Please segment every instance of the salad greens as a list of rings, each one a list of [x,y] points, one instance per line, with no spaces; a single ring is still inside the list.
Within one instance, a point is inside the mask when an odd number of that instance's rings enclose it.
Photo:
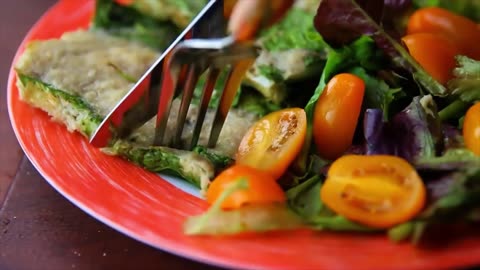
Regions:
[[[320,176],[316,175],[304,182],[288,190],[287,193],[288,202],[291,209],[301,216],[312,228],[319,230],[325,229],[339,231],[375,231],[372,229],[367,227],[353,222],[342,216],[336,214],[325,206],[321,200],[319,194],[323,179]]]
[[[320,75],[326,58],[326,45],[311,23],[316,12],[307,6],[301,7],[297,6],[292,8],[281,21],[261,33],[258,42],[262,50],[257,60],[251,69],[247,73],[244,83],[252,87],[262,94],[266,99],[277,105],[284,104],[292,93],[289,90],[289,86],[292,82],[305,80]],[[320,0],[314,0],[310,2],[318,4]]]
[[[363,122],[359,122],[358,134],[350,151],[366,155],[386,154],[402,157],[416,167],[426,185],[428,197],[424,210],[415,219],[388,229],[388,236],[395,241],[410,239],[417,244],[433,228],[440,224],[462,222],[479,222],[480,159],[464,148],[462,138],[458,129],[443,121],[447,119],[459,120],[471,103],[479,100],[480,62],[458,55],[458,66],[454,72],[455,78],[445,87],[433,79],[409,54],[398,39],[400,18],[411,6],[411,1],[383,1],[323,0],[314,19],[314,24],[320,35],[310,47],[326,50],[327,57],[316,87],[305,106],[308,121],[306,143],[294,165],[280,181],[287,188],[287,204],[304,222],[301,226],[322,230],[376,232],[380,230],[359,224],[333,212],[322,201],[319,195],[330,161],[317,158],[312,143],[312,132],[313,110],[327,83],[334,75],[344,72],[355,74],[364,80],[366,87],[363,105]],[[275,81],[282,81],[279,71],[269,67],[262,72]],[[277,44],[279,48],[292,41],[286,38],[283,43]],[[266,43],[265,48],[273,51],[276,47]]]
[[[480,222],[480,158],[465,148],[460,129],[466,110],[480,99],[480,61],[460,55],[456,57],[458,64],[453,73],[453,78],[445,86],[439,83],[412,57],[399,39],[404,33],[405,21],[411,11],[426,6],[438,6],[480,21],[480,5],[475,1],[411,0],[390,1],[378,0],[314,0],[302,6],[303,0],[298,1],[282,20],[269,29],[262,32],[257,41],[262,50],[260,56],[247,74],[234,102],[233,106],[260,116],[289,107],[303,107],[307,117],[307,131],[302,150],[279,182],[286,191],[286,204],[252,205],[230,211],[220,209],[220,204],[230,194],[249,187],[241,178],[227,189],[206,213],[188,219],[184,227],[187,234],[234,234],[243,232],[301,228],[307,227],[316,230],[372,232],[386,231],[393,241],[409,239],[418,244],[434,228],[448,224]],[[313,142],[313,121],[315,106],[330,79],[340,73],[351,73],[361,78],[365,84],[365,92],[352,146],[345,154],[378,155],[393,155],[403,158],[413,166],[421,177],[428,196],[422,211],[415,218],[391,228],[380,230],[352,221],[328,208],[319,195],[333,161],[320,158]],[[164,45],[155,42],[166,41],[178,31],[180,23],[174,19],[143,10],[138,6],[123,7],[106,0],[98,0],[94,26],[161,49]],[[197,147],[193,152],[210,160],[218,172],[233,164],[234,160],[214,153],[203,147]],[[222,78],[214,91],[211,108],[215,108],[219,95]],[[194,102],[199,102],[203,78],[194,95]],[[134,161],[137,154],[129,151]],[[153,165],[161,156],[152,158]],[[118,149],[129,152],[119,144]],[[179,13],[190,14],[181,8]],[[190,181],[199,182],[191,177]]]
[[[403,224],[391,229],[390,236],[399,240],[411,238],[414,243],[419,243],[429,230],[435,229],[435,227],[440,227],[457,222],[463,222],[467,223],[480,221],[476,215],[480,201],[480,159],[476,156],[471,162],[469,167],[465,166],[461,169],[457,170],[448,171],[438,178],[429,179],[427,176],[423,178],[427,183],[427,187],[429,191],[429,201],[426,208],[413,220],[407,223],[411,226],[412,230],[404,230],[402,233],[394,232],[406,224]]]
[[[455,78],[450,81],[448,86],[451,90],[453,95],[457,95],[461,101],[469,103],[474,102],[480,100],[480,91],[477,90],[480,88],[480,62],[461,55],[457,57],[458,66],[453,71]]]
[[[415,97],[410,105],[396,115],[388,122],[384,120],[382,111],[378,109],[367,109],[365,114],[363,126],[366,146],[365,154],[370,155],[378,154],[393,155],[401,157],[409,161],[414,162],[419,159],[431,157],[435,157],[437,146],[440,140],[437,136],[442,136],[436,115],[435,106],[430,96]],[[422,100],[427,100],[433,109],[423,107]],[[433,113],[433,117],[428,116]]]
[[[248,183],[244,178],[240,178],[232,183],[222,194],[218,200],[212,205],[208,211],[198,216],[190,217],[184,225],[184,232],[191,235],[206,234],[237,234],[245,231],[256,232],[275,230],[297,229],[304,226],[303,220],[289,210],[285,205],[281,204],[254,205],[235,211],[225,211],[221,209],[221,205],[226,198],[236,191],[243,190],[248,188]]]
[[[421,87],[420,92],[425,91],[436,96],[443,96],[447,95],[447,91],[445,87],[436,81],[411,57],[406,49],[380,26],[382,22],[369,15],[368,11],[374,11],[376,16],[378,12],[384,4],[383,1],[374,0],[372,1],[362,1],[363,5],[353,0],[347,1],[323,0],[315,18],[315,26],[322,36],[329,44],[336,45],[343,45],[347,44],[360,36],[365,35],[372,37],[378,47],[388,56],[393,69],[403,75],[412,77]],[[364,9],[366,7],[371,9]]]

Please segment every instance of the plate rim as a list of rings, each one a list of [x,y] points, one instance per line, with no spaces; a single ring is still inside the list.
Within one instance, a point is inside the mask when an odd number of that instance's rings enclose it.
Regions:
[[[192,249],[185,251],[180,246],[172,245],[176,248],[169,248],[172,246],[171,241],[165,241],[160,246],[141,238],[120,225],[97,213],[78,200],[71,196],[60,186],[53,180],[51,176],[44,171],[37,161],[26,148],[24,141],[18,137],[19,132],[16,121],[12,121],[14,117],[12,110],[13,97],[11,92],[19,90],[15,84],[17,79],[14,67],[15,64],[33,35],[42,21],[46,18],[66,0],[59,0],[46,10],[42,14],[29,29],[17,48],[10,66],[7,83],[7,108],[10,125],[14,132],[16,138],[24,154],[32,164],[43,179],[56,191],[64,198],[77,207],[82,211],[107,226],[113,229],[121,234],[153,248],[185,259],[204,264],[217,267],[247,267],[252,270],[254,266],[246,264],[239,265],[222,259],[209,257],[196,252]],[[163,181],[167,182],[165,179],[158,177]]]

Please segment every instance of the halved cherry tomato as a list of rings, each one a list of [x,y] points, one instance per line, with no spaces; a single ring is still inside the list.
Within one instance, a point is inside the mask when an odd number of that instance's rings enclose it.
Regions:
[[[456,64],[455,56],[460,54],[454,43],[450,41],[442,35],[429,33],[417,33],[408,35],[402,38],[402,40],[407,47],[411,55],[434,79],[443,84],[447,83],[453,76],[452,71],[455,68]]]
[[[329,81],[316,104],[313,122],[313,134],[315,143],[320,156],[330,159],[334,159],[338,157],[343,153],[351,146],[362,104],[365,90],[365,84],[362,79],[352,74],[343,73],[335,76]]]
[[[229,188],[234,183],[243,177],[248,182],[248,188],[240,190],[234,192],[223,201],[221,207],[224,209],[234,209],[239,208],[247,204],[256,204],[280,202],[284,202],[286,197],[284,192],[276,181],[271,175],[248,166],[240,165],[234,165],[218,175],[210,185],[207,191],[206,196],[207,201],[211,204],[215,202],[225,190]]]
[[[426,189],[421,179],[413,167],[403,159],[395,156],[379,155],[375,156],[347,155],[336,160],[329,169],[327,178],[321,189],[320,195],[323,202],[334,211],[354,221],[376,228],[387,228],[411,219],[422,210],[425,203]]]
[[[480,103],[476,103],[476,104],[469,108],[465,116],[463,124],[463,132],[464,140],[466,147],[477,155],[480,155]]]
[[[254,124],[247,132],[240,143],[236,156],[236,162],[239,164],[247,165],[261,170],[270,174],[276,179],[283,175],[291,163],[299,153],[305,140],[307,124],[306,115],[305,111],[300,108],[289,108],[271,113],[265,116]]]
[[[116,3],[120,5],[127,6],[131,5],[136,0],[115,0]]]
[[[432,33],[445,35],[450,40],[454,42],[461,51],[461,53],[475,59],[480,60],[480,38],[480,30],[475,22],[465,17],[461,16],[442,8],[434,7],[427,7],[415,11],[409,18],[407,26],[407,34],[420,33]]]

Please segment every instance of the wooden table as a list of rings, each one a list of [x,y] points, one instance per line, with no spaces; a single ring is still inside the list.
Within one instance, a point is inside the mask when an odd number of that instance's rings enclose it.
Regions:
[[[57,0],[16,0],[14,1],[3,1],[0,10],[0,270],[45,269],[201,269],[218,269],[169,254],[144,245],[113,230],[92,218],[70,203],[53,189],[40,175],[25,156],[17,142],[10,125],[6,103],[6,90],[8,74],[13,56],[19,44],[30,27],[48,7]]]

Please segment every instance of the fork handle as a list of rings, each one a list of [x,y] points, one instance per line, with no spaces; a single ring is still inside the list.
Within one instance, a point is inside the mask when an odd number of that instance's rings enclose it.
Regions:
[[[276,22],[285,15],[289,8],[293,5],[294,1],[292,0],[224,0],[224,14],[229,18],[228,31],[234,36],[236,40],[243,41],[254,39],[260,30],[271,25]]]

